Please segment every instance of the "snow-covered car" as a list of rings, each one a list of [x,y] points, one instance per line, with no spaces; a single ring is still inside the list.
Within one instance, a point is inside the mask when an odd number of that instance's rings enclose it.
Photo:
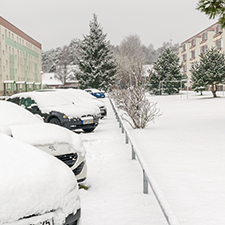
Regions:
[[[0,132],[0,197],[1,201],[0,214],[0,224],[9,225],[76,225],[80,224],[81,217],[80,200],[78,186],[77,182],[71,170],[63,163],[52,156],[26,143],[19,141]]]
[[[88,104],[93,104],[99,107],[101,114],[101,118],[102,118],[107,115],[107,109],[104,102],[101,100],[97,98],[92,95],[91,95],[85,91],[80,89],[67,89],[65,90],[69,92],[78,98],[82,101]]]
[[[49,89],[47,90],[37,90],[40,91],[56,91],[62,94],[63,94],[63,96],[72,102],[79,102],[79,103],[83,102],[84,107],[85,106],[87,105],[91,107],[92,106],[93,108],[93,105],[98,107],[100,111],[101,115],[100,119],[107,115],[107,109],[104,102],[83,90],[79,89]]]
[[[78,182],[81,182],[85,180],[87,175],[86,152],[79,135],[65,128],[52,124],[48,124],[43,122],[42,118],[37,117],[28,111],[17,105],[13,103],[0,100],[0,131],[6,131],[10,130],[11,134],[14,138],[34,146],[54,156],[69,166],[75,175]]]
[[[92,88],[86,89],[84,90],[97,98],[105,98],[105,94],[101,91],[97,89]]]
[[[16,94],[11,96],[6,100],[17,104],[23,107],[28,110],[34,114],[39,114],[43,118],[44,122],[56,124],[67,128],[73,130],[81,129],[85,132],[91,132],[99,125],[99,120],[101,116],[99,108],[86,106],[78,102],[74,102],[72,105],[70,101],[56,92],[46,91],[42,91],[38,92],[34,91],[32,92],[25,92]]]

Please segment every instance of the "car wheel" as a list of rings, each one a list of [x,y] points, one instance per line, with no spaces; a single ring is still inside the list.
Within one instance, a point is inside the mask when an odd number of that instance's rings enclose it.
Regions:
[[[87,133],[91,132],[96,128],[91,128],[87,129],[83,129],[84,132]]]
[[[61,125],[60,121],[58,120],[60,119],[58,119],[54,117],[55,118],[51,118],[49,121],[49,123],[60,125]]]

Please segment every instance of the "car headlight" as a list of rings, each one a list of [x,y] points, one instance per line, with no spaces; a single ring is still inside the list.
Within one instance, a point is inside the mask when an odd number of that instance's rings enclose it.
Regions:
[[[68,117],[65,115],[63,115],[63,118],[66,119]]]

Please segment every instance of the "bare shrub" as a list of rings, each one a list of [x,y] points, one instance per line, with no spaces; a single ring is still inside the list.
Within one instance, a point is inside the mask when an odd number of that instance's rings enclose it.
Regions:
[[[117,67],[117,75],[116,82],[114,86],[114,91],[111,92],[111,95],[115,102],[117,106],[123,113],[122,118],[128,122],[133,129],[140,128],[145,128],[149,122],[154,122],[155,117],[160,115],[160,113],[156,106],[157,103],[149,102],[145,94],[146,89],[149,82],[150,75],[147,77],[144,73],[144,62],[143,47],[140,40],[138,36],[134,35],[130,35],[129,37],[126,37],[118,48],[116,59]]]
[[[145,91],[146,90],[141,87],[131,87],[131,88],[115,91],[119,94],[114,93],[114,98],[117,106],[121,111],[122,109],[122,118],[128,122],[130,124],[133,129],[137,129],[144,128],[150,123],[148,122],[154,122],[155,118],[156,117],[161,115],[160,110],[156,108],[157,103],[153,102],[151,102],[146,98]]]

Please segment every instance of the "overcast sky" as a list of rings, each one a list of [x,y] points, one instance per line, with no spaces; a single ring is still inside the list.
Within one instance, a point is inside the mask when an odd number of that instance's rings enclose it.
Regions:
[[[107,33],[107,39],[114,45],[119,45],[124,37],[134,34],[140,37],[142,44],[148,46],[152,43],[155,48],[161,47],[164,42],[181,43],[216,22],[216,20],[209,20],[205,14],[195,10],[198,0],[1,0],[0,7],[1,16],[36,40],[41,43],[44,51],[54,48],[68,45],[73,38],[82,39],[84,35],[89,33],[89,24],[93,17],[93,13],[97,14],[99,23],[100,23],[104,33]]]

